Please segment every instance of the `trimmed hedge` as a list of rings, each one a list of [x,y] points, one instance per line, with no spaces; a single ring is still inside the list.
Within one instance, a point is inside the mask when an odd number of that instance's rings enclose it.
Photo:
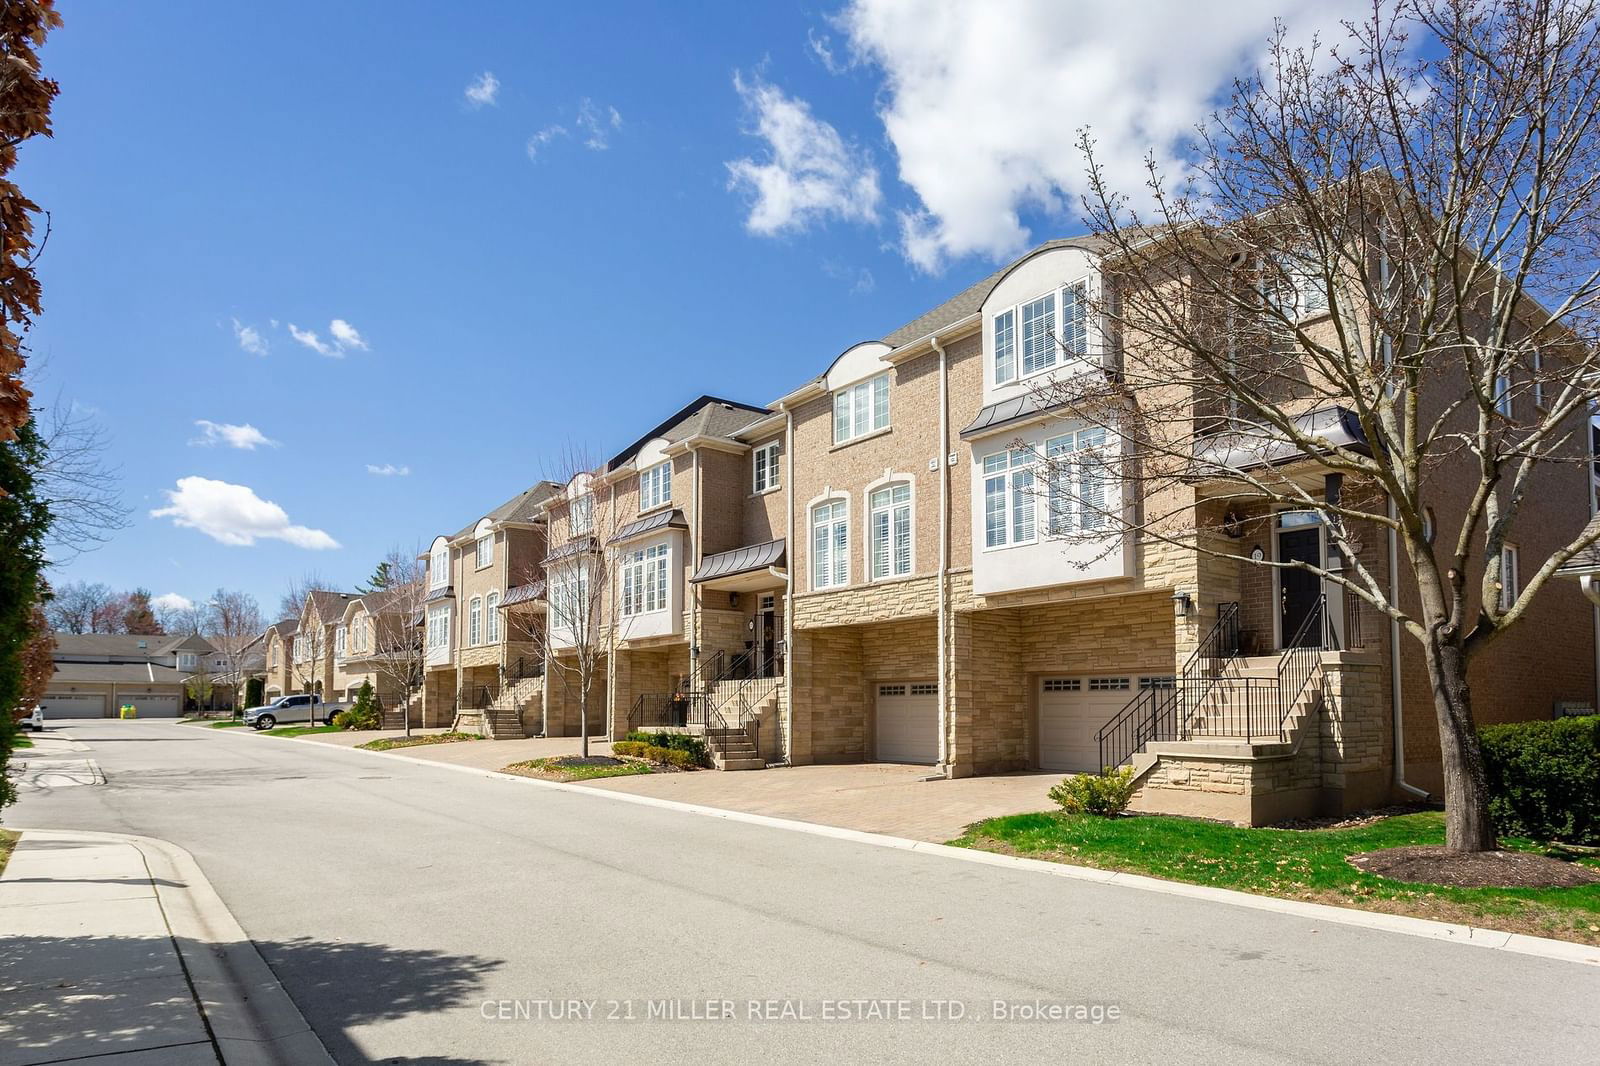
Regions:
[[[1498,834],[1587,845],[1600,844],[1600,715],[1490,726],[1479,730],[1490,793],[1490,809]]]
[[[683,733],[631,731],[623,741],[642,744],[658,748],[684,752],[692,757],[691,765],[710,766],[709,750],[701,737]]]
[[[1136,789],[1133,779],[1133,767],[1114,769],[1107,767],[1104,775],[1084,774],[1070,776],[1051,788],[1048,795],[1068,814],[1087,814],[1113,818],[1125,810]]]
[[[652,762],[690,770],[700,764],[692,753],[676,748],[665,747],[635,740],[625,740],[612,743],[612,754],[642,759]]]

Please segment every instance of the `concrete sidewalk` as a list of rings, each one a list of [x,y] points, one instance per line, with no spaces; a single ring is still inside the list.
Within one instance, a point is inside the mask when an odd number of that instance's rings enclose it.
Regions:
[[[0,882],[0,1063],[17,1066],[47,1063],[160,1064],[331,1063],[331,1059],[187,852],[163,841],[112,834],[24,830]]]

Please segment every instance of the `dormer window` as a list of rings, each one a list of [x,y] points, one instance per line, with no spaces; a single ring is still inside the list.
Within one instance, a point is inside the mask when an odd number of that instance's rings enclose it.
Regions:
[[[593,529],[594,498],[592,494],[585,494],[573,500],[569,509],[569,519],[570,533],[573,537],[589,534]]]
[[[994,354],[994,383],[1001,386],[1050,369],[1069,358],[1088,354],[1088,280],[1081,280],[994,315],[991,331],[991,347]],[[1020,371],[1017,349],[1021,348]]]
[[[492,534],[480,537],[476,540],[476,566],[480,569],[490,566],[493,562],[494,539]]]
[[[641,473],[639,480],[640,513],[671,503],[671,463],[669,461],[652,466]]]
[[[442,544],[431,552],[429,564],[429,588],[435,590],[446,587],[449,582],[449,549],[447,544]]]

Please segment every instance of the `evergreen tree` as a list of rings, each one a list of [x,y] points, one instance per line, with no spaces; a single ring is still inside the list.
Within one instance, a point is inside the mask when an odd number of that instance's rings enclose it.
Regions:
[[[37,496],[34,473],[44,459],[44,446],[32,420],[20,427],[14,440],[0,443],[0,808],[14,800],[14,789],[4,770],[15,744],[17,729],[14,718],[24,692],[27,648],[35,636],[35,608],[41,599],[45,536],[50,522],[49,508]]]
[[[152,595],[148,589],[137,588],[127,595],[123,616],[123,631],[128,634],[141,635],[163,635],[165,631],[155,614],[152,604]]]
[[[357,591],[364,595],[386,590],[391,587],[394,582],[391,564],[387,559],[379,563],[367,581],[357,586]]]

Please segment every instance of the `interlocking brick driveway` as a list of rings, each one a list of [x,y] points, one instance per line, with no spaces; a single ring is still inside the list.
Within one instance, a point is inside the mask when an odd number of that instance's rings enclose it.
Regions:
[[[588,783],[590,787],[641,794],[690,803],[943,843],[960,835],[967,825],[993,816],[1052,809],[1047,790],[1063,777],[1058,773],[1024,773],[953,780],[920,780],[930,773],[926,767],[891,764],[806,765],[741,772],[700,771],[605,779]]]

